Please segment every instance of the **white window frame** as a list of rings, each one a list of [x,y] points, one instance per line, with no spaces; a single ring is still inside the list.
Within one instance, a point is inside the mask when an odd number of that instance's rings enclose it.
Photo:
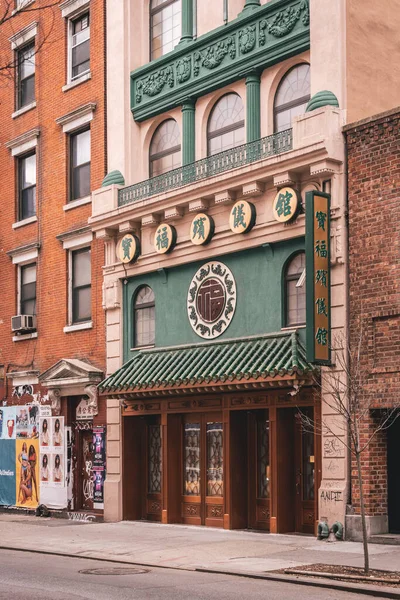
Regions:
[[[23,314],[21,311],[21,307],[22,285],[22,267],[35,264],[36,270],[36,302],[37,300],[37,289],[38,291],[37,282],[37,258],[31,260],[26,260],[18,264],[17,269],[18,269],[17,278],[17,315]],[[35,316],[37,317],[37,312]]]
[[[91,329],[93,325],[92,317],[90,320],[78,323],[73,323],[72,290],[72,253],[73,251],[85,248],[91,249],[92,241],[92,231],[81,233],[74,236],[66,236],[62,241],[63,245],[63,249],[68,251],[68,320],[67,324],[63,329],[64,333],[68,333],[86,329]]]
[[[73,47],[72,43],[73,37],[73,22],[88,11],[89,15],[89,30],[90,28],[90,16],[89,2],[85,2],[79,9],[74,12],[68,14],[68,38],[67,77],[67,86],[64,86],[63,90],[68,89],[81,82],[90,79],[91,75],[90,65],[88,70],[73,78],[72,75],[72,51]],[[89,57],[91,57],[91,38],[89,33]],[[74,4],[81,4],[83,3],[76,2]]]

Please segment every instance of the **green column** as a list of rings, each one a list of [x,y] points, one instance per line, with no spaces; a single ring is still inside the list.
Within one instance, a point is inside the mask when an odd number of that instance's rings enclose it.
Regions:
[[[182,10],[181,14],[182,24],[182,33],[180,43],[192,42],[193,38],[193,0],[182,0]]]
[[[245,4],[242,12],[250,10],[253,10],[259,7],[260,7],[260,0],[245,0]]]
[[[182,106],[182,166],[195,162],[195,100],[190,98],[185,100]]]
[[[252,142],[261,138],[261,129],[260,122],[261,118],[260,95],[260,73],[258,72],[250,73],[246,78],[246,142]]]

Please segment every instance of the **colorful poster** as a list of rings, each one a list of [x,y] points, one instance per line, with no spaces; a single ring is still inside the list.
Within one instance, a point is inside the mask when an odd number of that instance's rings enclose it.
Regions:
[[[2,407],[0,410],[0,423],[1,421],[0,430],[0,439],[9,440],[15,440],[16,436],[16,406],[11,406],[9,407]]]
[[[17,439],[27,439],[29,436],[29,414],[27,406],[16,406],[16,433]]]
[[[62,449],[59,451],[63,452],[64,442],[64,417],[56,417],[53,422],[53,426],[52,445],[54,449]]]
[[[58,453],[52,453],[50,461],[51,467],[51,471],[52,487],[64,487],[65,483],[64,476],[64,454]]]
[[[28,406],[28,437],[32,439],[38,438],[39,434],[39,408],[37,405]]]
[[[16,501],[16,476],[15,472],[16,468],[16,450],[15,448],[16,444],[15,439],[0,439],[0,505],[10,506],[11,505],[15,505]]]
[[[34,509],[39,504],[39,443],[37,439],[32,439],[26,440],[17,438],[16,443],[16,459],[15,463],[16,467],[16,477],[15,481],[16,485],[16,505]],[[17,420],[18,418],[18,409],[17,411]],[[17,437],[18,435],[18,426],[17,428]]]
[[[104,507],[104,488],[106,457],[106,436],[105,427],[93,427],[93,439],[94,453],[93,466],[94,508],[96,509],[100,509]]]

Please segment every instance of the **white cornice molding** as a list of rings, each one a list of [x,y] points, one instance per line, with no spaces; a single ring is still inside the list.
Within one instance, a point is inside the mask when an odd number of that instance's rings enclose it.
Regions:
[[[89,102],[60,117],[55,120],[58,125],[62,126],[64,134],[76,129],[88,123],[93,119],[93,115],[97,105],[93,102]]]
[[[5,143],[6,148],[12,151],[11,152],[12,156],[17,156],[37,146],[38,140],[40,133],[40,128],[35,128]]]
[[[63,18],[68,18],[75,15],[89,7],[90,3],[90,0],[65,0],[58,6],[61,10]]]
[[[34,260],[38,257],[38,253],[40,248],[40,242],[33,242],[33,243],[18,247],[6,252],[6,253],[12,260],[13,264],[19,264],[28,262]]]
[[[9,40],[10,41],[12,50],[16,50],[17,49],[26,43],[32,40],[37,35],[38,29],[38,22],[33,22],[27,26],[10,37]]]

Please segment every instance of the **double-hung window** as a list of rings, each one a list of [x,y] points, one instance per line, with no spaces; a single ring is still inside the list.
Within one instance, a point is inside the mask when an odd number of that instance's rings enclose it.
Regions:
[[[70,200],[74,200],[88,196],[90,193],[90,162],[91,158],[90,145],[90,129],[70,134]]]
[[[90,29],[89,12],[88,12],[81,15],[77,18],[71,21],[71,81],[73,81],[90,71]]]
[[[17,51],[17,109],[20,109],[34,102],[35,98],[35,45],[32,43]]]
[[[18,216],[19,220],[23,220],[35,216],[36,212],[36,152],[18,158]]]
[[[19,314],[26,315],[36,315],[36,263],[20,266],[20,291]]]
[[[90,321],[91,317],[91,248],[82,248],[71,252],[71,267],[72,271],[71,284],[72,316],[72,324],[82,323],[80,322]]]

